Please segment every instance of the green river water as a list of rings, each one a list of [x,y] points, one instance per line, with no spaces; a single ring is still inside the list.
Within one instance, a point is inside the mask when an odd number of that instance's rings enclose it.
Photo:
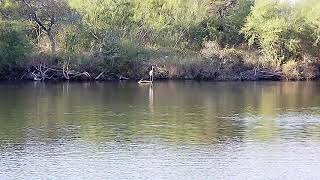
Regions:
[[[107,83],[47,83],[35,82],[15,83],[0,83],[0,179],[185,179],[315,179],[320,179],[320,82],[221,82],[167,81],[165,82],[156,82],[153,86],[136,84],[136,82]]]

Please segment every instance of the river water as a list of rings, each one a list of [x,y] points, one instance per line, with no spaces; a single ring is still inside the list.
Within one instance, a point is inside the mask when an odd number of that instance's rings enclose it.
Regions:
[[[0,83],[0,179],[185,179],[289,179],[320,179],[320,82],[196,82],[192,81],[178,82],[156,82],[153,86],[137,84],[133,82],[123,83],[43,83],[39,82],[17,83]]]

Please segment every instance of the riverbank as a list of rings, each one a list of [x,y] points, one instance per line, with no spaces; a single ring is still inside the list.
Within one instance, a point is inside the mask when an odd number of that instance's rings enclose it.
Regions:
[[[154,75],[154,80],[202,80],[225,81],[269,81],[308,80],[316,80],[320,79],[319,76],[306,77],[302,76],[293,76],[289,77],[281,71],[276,71],[271,69],[265,68],[243,67],[235,71],[231,71],[220,68],[216,66],[206,66],[210,62],[206,62],[203,64],[198,64],[194,66],[190,65],[172,64],[153,64],[156,68]],[[127,65],[131,66],[133,62],[127,62],[127,64],[122,66],[117,69],[108,69],[104,71],[96,71],[98,70],[90,71],[85,70],[83,71],[79,71],[71,70],[67,72],[62,69],[56,69],[51,66],[41,65],[34,67],[25,69],[23,68],[17,68],[15,71],[6,73],[6,76],[2,76],[0,80],[11,80],[15,81],[19,80],[42,81],[63,81],[67,80],[74,81],[106,81],[129,80],[133,80],[148,79],[148,71],[150,64],[141,63],[139,68],[136,64],[134,68],[126,72],[120,73],[119,71],[126,68]],[[113,72],[118,71],[119,73]]]
[[[0,79],[7,80],[28,80],[45,81],[80,80],[84,81],[142,79],[148,78],[148,72],[151,66],[155,66],[155,79],[183,79],[231,81],[276,80],[307,80],[320,79],[320,46],[319,39],[320,35],[318,17],[314,12],[318,12],[320,5],[312,1],[293,5],[281,2],[255,1],[218,1],[214,3],[210,1],[183,1],[172,2],[168,0],[159,3],[136,1],[125,2],[103,1],[103,3],[88,3],[84,1],[72,1],[49,3],[17,3],[9,1],[0,5]]]
[[[151,66],[155,66],[155,70],[154,79],[201,80],[228,81],[256,81],[271,80],[275,81],[288,80],[315,80],[320,78],[320,63],[315,60],[306,60],[298,62],[294,61],[289,61],[281,65],[275,64],[273,60],[269,60],[256,52],[238,48],[236,49],[219,49],[208,46],[199,53],[188,51],[159,50],[141,53],[130,59],[126,59],[116,58],[107,60],[97,57],[81,57],[69,59],[61,55],[38,55],[33,57],[25,63],[9,67],[0,74],[0,80],[24,80],[47,81],[62,81],[66,80],[83,81],[106,81],[147,79],[149,70]]]

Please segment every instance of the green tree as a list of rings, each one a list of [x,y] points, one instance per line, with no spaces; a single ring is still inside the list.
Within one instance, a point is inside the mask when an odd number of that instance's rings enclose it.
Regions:
[[[41,31],[44,31],[48,37],[50,42],[51,50],[54,53],[56,50],[56,34],[54,28],[57,24],[61,22],[72,21],[75,16],[73,16],[73,13],[66,0],[40,0],[42,1],[34,0],[22,0],[18,2],[21,6],[23,15],[25,18],[29,18],[35,22]]]
[[[319,9],[319,4],[312,0],[303,2],[296,4],[290,4],[287,2],[283,2],[271,0],[266,1],[262,0],[256,0],[255,4],[250,14],[247,19],[245,26],[241,29],[248,40],[249,45],[259,48],[267,57],[276,60],[280,65],[290,59],[299,60],[305,55],[318,56],[319,52],[318,33],[319,13],[317,13]],[[311,6],[315,6],[312,9]]]
[[[31,53],[32,46],[28,38],[26,29],[22,26],[20,22],[8,22],[1,20],[0,21],[0,70],[2,71],[7,70],[7,71],[15,67],[20,65],[24,62],[25,62],[27,55]]]
[[[261,49],[265,55],[276,60],[282,62],[286,59],[295,55],[299,48],[299,39],[294,36],[294,32],[292,29],[293,23],[292,11],[293,11],[292,7],[278,1],[268,0],[257,0],[252,10],[250,15],[247,19],[246,23],[242,30],[248,40],[249,45],[253,45]]]
[[[294,15],[297,20],[303,25],[302,29],[300,24],[299,34],[298,34],[302,40],[302,47],[301,47],[304,52],[310,54],[314,56],[319,56],[320,50],[320,1],[314,0],[307,0],[302,2],[298,2],[296,6],[296,10]]]

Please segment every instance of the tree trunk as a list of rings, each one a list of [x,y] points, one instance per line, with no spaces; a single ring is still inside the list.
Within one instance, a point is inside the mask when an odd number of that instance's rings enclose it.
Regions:
[[[54,33],[50,30],[50,31],[47,32],[49,38],[51,50],[52,53],[55,53],[56,51],[56,42]]]

